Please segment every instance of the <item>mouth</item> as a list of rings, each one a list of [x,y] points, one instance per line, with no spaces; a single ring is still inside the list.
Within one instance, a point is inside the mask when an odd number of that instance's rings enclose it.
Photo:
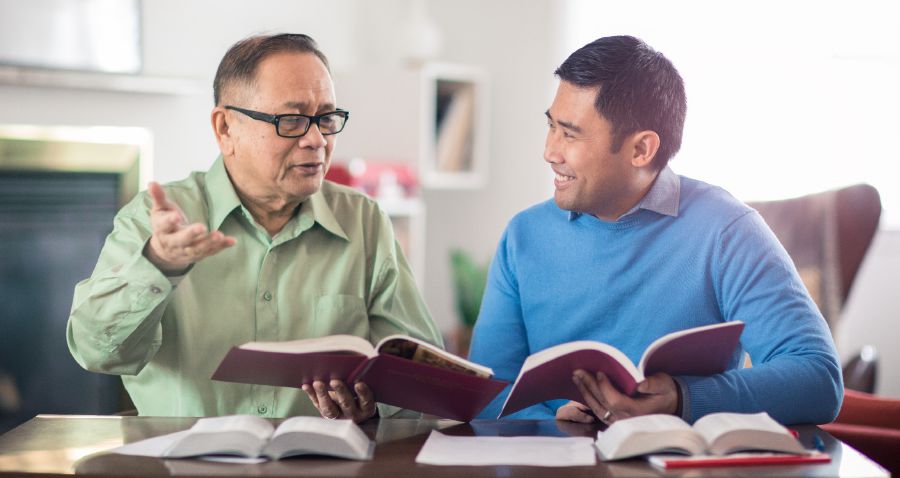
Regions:
[[[316,175],[324,171],[324,162],[311,162],[307,163],[298,164],[290,166],[290,170],[298,172],[305,175]]]
[[[555,175],[554,182],[555,186],[558,188],[564,187],[573,182],[576,178],[572,176],[568,176],[554,171]]]

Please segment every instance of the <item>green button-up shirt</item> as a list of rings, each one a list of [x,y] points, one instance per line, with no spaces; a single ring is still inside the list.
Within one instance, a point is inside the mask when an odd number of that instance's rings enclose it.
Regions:
[[[395,239],[389,219],[371,199],[351,189],[328,182],[300,206],[297,214],[272,238],[253,219],[236,194],[220,157],[207,173],[195,172],[187,179],[165,186],[167,197],[178,204],[191,222],[201,222],[237,239],[236,245],[195,264],[183,277],[166,277],[141,254],[152,233],[149,223],[150,196],[144,191],[119,211],[92,276],[77,285],[67,329],[68,347],[77,361],[88,370],[123,375],[123,382],[140,414],[166,416],[204,416],[242,413],[273,417],[319,414],[301,389],[220,382],[209,379],[230,347],[250,341],[280,341],[349,333],[376,342],[389,334],[404,333],[440,345],[442,340],[416,288],[411,271]],[[380,406],[382,417],[397,410]]]

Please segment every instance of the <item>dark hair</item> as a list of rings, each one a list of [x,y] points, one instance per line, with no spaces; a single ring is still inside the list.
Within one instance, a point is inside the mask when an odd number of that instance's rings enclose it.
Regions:
[[[664,56],[639,39],[629,36],[612,36],[598,39],[584,46],[570,55],[555,72],[560,79],[581,87],[600,87],[594,104],[599,114],[611,123],[613,138],[613,152],[619,151],[627,135],[643,130],[652,130],[660,136],[660,145],[653,162],[661,170],[680,148],[687,107],[683,80],[673,64]]]
[[[318,48],[317,43],[309,36],[302,34],[285,34],[251,36],[236,43],[226,52],[218,67],[214,81],[214,104],[219,105],[224,90],[236,83],[252,84],[255,79],[256,70],[259,64],[269,55],[285,52],[310,53],[315,54],[324,64],[326,68],[330,70],[327,58]]]

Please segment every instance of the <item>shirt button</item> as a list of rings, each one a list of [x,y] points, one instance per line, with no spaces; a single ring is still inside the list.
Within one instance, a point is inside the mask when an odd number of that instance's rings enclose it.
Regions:
[[[155,294],[158,294],[162,292],[162,291],[159,287],[155,286],[151,286],[150,291]]]
[[[267,301],[271,301],[272,297],[272,294],[268,291],[266,291],[263,296],[264,300]]]
[[[267,411],[267,406],[265,405],[259,405],[257,409],[258,413],[261,415],[265,414]]]

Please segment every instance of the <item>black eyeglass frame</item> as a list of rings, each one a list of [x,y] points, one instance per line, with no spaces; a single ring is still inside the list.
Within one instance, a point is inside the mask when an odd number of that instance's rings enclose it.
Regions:
[[[228,105],[224,105],[225,109],[233,110],[241,113],[253,119],[269,123],[275,125],[277,136],[288,138],[298,138],[307,134],[312,125],[315,124],[323,136],[332,135],[339,133],[344,129],[349,118],[349,110],[338,109],[318,115],[291,114],[285,114],[273,115]],[[294,135],[290,135],[282,134],[279,127],[280,120],[286,117],[303,117],[308,119],[309,121],[303,133]],[[321,131],[321,127],[320,122],[323,117],[337,114],[345,119],[337,131],[325,133]]]

